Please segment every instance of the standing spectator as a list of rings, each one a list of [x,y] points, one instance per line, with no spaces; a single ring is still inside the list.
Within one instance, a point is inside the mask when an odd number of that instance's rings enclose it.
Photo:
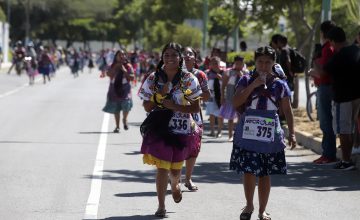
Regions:
[[[127,122],[127,118],[130,111],[133,105],[131,91],[131,87],[130,83],[134,77],[134,72],[131,65],[128,61],[126,57],[126,52],[123,50],[118,50],[115,54],[110,68],[107,74],[110,78],[110,82],[107,95],[107,99],[105,107],[104,106],[103,111],[112,114],[114,114],[116,126],[113,132],[118,134],[120,131],[120,112],[123,111],[123,125],[125,130],[129,129]]]
[[[294,72],[292,72],[291,67],[290,49],[288,45],[288,41],[286,36],[280,35],[278,39],[277,44],[279,51],[279,63],[281,66],[286,76],[288,85],[290,89],[291,92],[294,92],[294,81],[296,76]]]
[[[255,52],[255,63],[256,71],[249,74],[245,75],[239,80],[237,89],[233,101],[234,107],[238,108],[242,106],[243,112],[236,129],[230,163],[230,169],[244,174],[243,182],[246,201],[246,205],[240,216],[240,220],[250,220],[254,209],[253,200],[257,177],[258,179],[259,213],[258,218],[264,220],[271,220],[269,214],[265,212],[271,188],[271,184],[270,175],[279,174],[286,174],[287,172],[284,148],[286,147],[285,141],[277,112],[280,107],[282,108],[287,121],[289,132],[289,143],[292,149],[296,147],[296,142],[294,130],[293,117],[290,101],[290,91],[282,76],[272,71],[276,55],[273,48],[267,46],[258,48]]]
[[[328,34],[328,38],[335,51],[335,54],[325,66],[325,69],[332,78],[333,84],[332,83],[333,93],[333,107],[332,111],[333,115],[333,123],[334,131],[339,135],[342,154],[342,160],[335,165],[334,169],[350,170],[355,168],[354,164],[351,161],[351,152],[353,144],[354,126],[357,122],[360,109],[360,93],[358,77],[357,75],[360,73],[360,48],[355,45],[347,45],[345,31],[339,27],[334,27]]]
[[[240,51],[247,51],[247,45],[245,41],[241,41],[240,44]]]
[[[335,24],[331,21],[324,21],[320,27],[320,38],[323,43],[322,47],[321,56],[317,61],[315,68],[310,70],[309,74],[314,77],[314,82],[317,87],[317,107],[319,121],[321,130],[323,134],[322,141],[322,155],[317,159],[313,161],[316,164],[330,164],[336,162],[336,137],[333,130],[332,121],[333,118],[331,110],[332,108],[331,104],[333,99],[332,83],[331,78],[323,68],[328,62],[334,53],[334,49],[331,45],[328,38],[328,34],[331,29],[335,27]]]
[[[211,116],[210,117],[210,129],[211,131],[210,136],[214,136],[218,138],[220,138],[222,135],[223,120],[220,115],[221,99],[221,92],[222,76],[224,71],[220,69],[220,58],[216,56],[210,58],[209,66],[209,70],[207,71],[208,83],[210,93],[210,97],[207,103],[206,104],[206,114]],[[215,136],[215,120],[217,120],[217,133]]]
[[[154,215],[162,218],[166,216],[165,199],[169,177],[170,177],[172,196],[175,203],[181,202],[182,198],[182,193],[180,183],[181,170],[185,159],[189,157],[189,150],[192,149],[192,145],[199,145],[200,137],[199,129],[192,117],[191,113],[195,113],[199,112],[199,98],[201,94],[201,89],[197,79],[194,75],[183,69],[183,59],[181,55],[181,46],[176,43],[170,43],[164,46],[156,72],[149,75],[146,79],[139,91],[139,95],[143,100],[144,109],[150,113],[141,126],[143,137],[141,152],[143,154],[143,163],[157,166],[156,185],[158,201],[158,208]]]
[[[234,108],[232,103],[232,99],[235,93],[235,87],[240,77],[246,73],[243,68],[244,66],[243,60],[244,58],[239,56],[235,56],[234,61],[234,67],[225,72],[222,78],[221,95],[221,102],[220,115],[223,119],[227,119],[228,121],[228,132],[229,142],[233,142],[233,138],[234,120],[235,120],[237,116],[235,108]]]

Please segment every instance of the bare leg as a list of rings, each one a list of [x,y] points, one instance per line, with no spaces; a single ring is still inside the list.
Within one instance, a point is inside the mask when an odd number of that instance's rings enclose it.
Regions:
[[[128,130],[127,119],[129,112],[127,111],[128,112],[123,111],[123,121],[124,129],[127,130]]]
[[[229,139],[232,139],[233,137],[234,122],[234,120],[230,119],[232,120],[228,120],[228,127]]]
[[[171,169],[170,171],[171,189],[174,201],[178,203],[179,202],[181,201],[181,193],[180,184],[181,170],[179,169]],[[175,201],[176,200],[178,201]]]
[[[118,113],[114,113],[115,118],[116,128],[119,128],[120,118],[120,112],[116,112]]]
[[[211,133],[212,137],[214,134],[215,120],[215,116],[214,115],[210,115],[210,125]]]
[[[350,134],[341,134],[339,135],[341,148],[342,154],[342,159],[347,162],[350,162],[351,160],[351,154],[353,142],[352,139],[352,135]]]
[[[195,190],[197,190],[197,188],[193,183],[191,178],[194,167],[196,161],[196,157],[191,157],[187,160],[186,161],[186,169],[185,180],[185,184],[189,186]],[[193,186],[195,187],[192,187]]]
[[[254,208],[253,201],[255,188],[256,186],[256,176],[252,174],[246,173],[244,174],[243,183],[246,200],[247,203],[245,208],[244,211],[246,213],[252,212]]]
[[[217,137],[221,137],[222,136],[221,133],[222,135],[223,122],[223,118],[221,117],[217,117],[218,122]]]
[[[266,209],[266,207],[268,202],[271,186],[271,181],[270,176],[265,176],[263,177],[259,177],[258,187],[259,205],[259,214],[262,214]]]
[[[165,198],[167,189],[168,179],[168,175],[169,171],[165,169],[158,168],[157,170],[156,181],[156,185],[158,200],[159,205],[158,206],[159,209],[165,209]]]

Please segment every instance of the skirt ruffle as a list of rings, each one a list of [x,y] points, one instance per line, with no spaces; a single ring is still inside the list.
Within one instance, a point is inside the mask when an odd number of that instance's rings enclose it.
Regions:
[[[179,138],[184,145],[183,149],[178,147],[166,144],[164,140],[153,135],[150,132],[144,136],[141,148],[141,153],[144,154],[144,158],[146,155],[146,160],[144,159],[144,163],[150,164],[152,165],[161,166],[161,168],[172,167],[168,165],[171,164],[175,164],[175,168],[179,164],[190,157],[197,155],[200,149],[200,140],[201,140],[199,131],[192,134],[185,135],[179,134]],[[162,163],[158,163],[155,161],[162,161]],[[156,160],[152,159],[156,157]],[[164,164],[166,161],[168,164]]]
[[[228,102],[227,102],[221,106],[220,111],[220,116],[225,119],[232,120],[237,118],[237,113],[232,104]]]

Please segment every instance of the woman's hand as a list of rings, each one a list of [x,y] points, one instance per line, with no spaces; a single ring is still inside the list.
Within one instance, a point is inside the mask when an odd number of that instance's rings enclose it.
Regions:
[[[266,83],[266,79],[262,77],[259,77],[259,76],[250,84],[254,87],[252,88],[256,88],[260,86],[261,85],[265,85]]]
[[[171,82],[167,82],[163,87],[160,92],[161,95],[164,96],[168,93],[169,93],[170,89],[172,85],[172,83]]]
[[[176,105],[174,101],[170,99],[164,99],[162,103],[163,106],[168,109],[174,110],[176,109]]]
[[[289,142],[290,149],[293,150],[297,145],[295,134],[289,134],[288,140]]]

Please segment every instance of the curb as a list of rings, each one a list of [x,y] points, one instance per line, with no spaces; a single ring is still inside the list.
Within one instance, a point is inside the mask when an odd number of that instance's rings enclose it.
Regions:
[[[308,149],[309,149],[318,154],[321,155],[322,151],[321,143],[322,141],[320,138],[316,137],[309,133],[301,131],[295,131],[295,133],[296,139],[298,144]],[[360,154],[355,154],[357,155],[352,155],[352,159],[357,169],[360,170]],[[341,159],[341,149],[337,148],[337,153],[336,155],[338,159]],[[286,126],[283,127],[284,133],[287,137],[288,135],[288,130]]]

